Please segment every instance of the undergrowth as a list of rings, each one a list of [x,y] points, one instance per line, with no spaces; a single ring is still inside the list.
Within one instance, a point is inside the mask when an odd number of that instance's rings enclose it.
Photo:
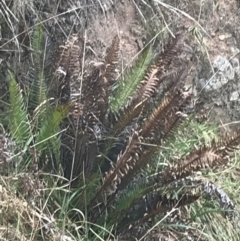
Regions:
[[[9,92],[9,102],[8,125],[4,124],[0,138],[0,235],[5,240],[154,240],[239,240],[238,217],[239,204],[238,197],[238,178],[239,160],[237,151],[240,138],[240,131],[222,136],[218,135],[217,127],[202,121],[204,116],[198,115],[191,101],[191,94],[185,82],[195,64],[180,59],[185,33],[175,35],[156,57],[152,56],[152,47],[147,47],[132,66],[116,80],[119,59],[120,37],[116,35],[108,49],[103,60],[96,63],[89,72],[85,72],[82,59],[85,53],[85,39],[79,36],[73,35],[55,51],[51,53],[42,23],[38,23],[30,38],[31,63],[23,85],[14,70],[8,74]],[[4,19],[14,33],[10,20],[11,10],[7,9]],[[185,13],[160,1],[156,2],[174,12]],[[79,84],[79,93],[74,92],[72,85]],[[198,38],[198,32],[191,29]]]

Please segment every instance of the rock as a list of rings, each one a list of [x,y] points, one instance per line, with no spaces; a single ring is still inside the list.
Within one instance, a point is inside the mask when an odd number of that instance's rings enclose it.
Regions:
[[[201,91],[203,88],[204,92],[208,92],[212,90],[211,86],[208,84],[206,79],[203,78],[199,80],[199,84]]]
[[[214,61],[213,63],[213,67],[216,68],[219,73],[223,75],[228,79],[230,80],[234,79],[234,70],[231,64],[226,58],[219,55],[218,55]]]
[[[214,105],[219,106],[217,107],[223,106],[223,104],[222,100],[218,99],[220,98],[214,99],[213,97],[213,101]]]
[[[239,62],[238,58],[234,57],[235,58],[231,59],[231,63],[236,73],[237,72],[238,72],[240,68],[239,67]]]
[[[219,40],[223,41],[224,40],[232,37],[232,35],[228,33],[226,34],[224,34],[219,36]]]
[[[235,91],[231,93],[230,97],[230,101],[237,101],[239,97],[239,95],[238,91]]]
[[[220,35],[219,38],[219,40],[223,41],[225,39],[225,35]]]
[[[229,79],[225,77],[226,76],[219,74],[214,75],[210,80],[209,80],[207,85],[210,87],[207,87],[213,90],[216,90],[221,88],[224,85],[228,83]]]
[[[235,75],[235,72],[233,67],[229,61],[226,58],[219,55],[215,58],[215,59],[213,63],[213,67],[215,71],[215,74],[208,80],[203,79],[199,80],[199,81],[201,88],[204,88],[204,91],[207,92],[214,90],[220,89],[223,85],[227,84],[229,80],[233,80]]]

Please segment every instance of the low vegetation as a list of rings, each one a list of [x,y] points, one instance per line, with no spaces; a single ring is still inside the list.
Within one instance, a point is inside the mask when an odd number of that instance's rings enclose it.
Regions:
[[[120,38],[116,34],[106,52],[105,58],[84,66],[85,38],[73,35],[56,50],[52,50],[43,33],[43,26],[39,23],[34,30],[30,42],[32,61],[24,82],[18,79],[14,71],[9,72],[8,78],[9,88],[9,110],[2,123],[2,133],[0,138],[0,234],[3,240],[158,240],[239,240],[238,222],[239,218],[238,183],[239,168],[238,149],[240,138],[240,131],[220,135],[217,127],[207,122],[205,114],[197,112],[193,101],[191,88],[185,82],[190,76],[196,64],[192,57],[182,58],[184,39],[188,32],[178,33],[168,41],[159,54],[153,57],[151,44],[145,48],[132,66],[122,74],[118,70]]]

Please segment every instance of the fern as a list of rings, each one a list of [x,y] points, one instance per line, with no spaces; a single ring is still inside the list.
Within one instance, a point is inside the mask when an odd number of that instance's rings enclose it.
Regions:
[[[43,34],[42,25],[38,25],[38,27],[33,31],[32,44],[32,52],[33,50],[32,59],[33,65],[31,66],[29,78],[30,85],[29,90],[30,88],[29,97],[29,109],[34,110],[47,99],[47,89],[45,75],[45,56],[44,41]],[[41,114],[44,116],[45,112]],[[46,106],[44,109],[47,110]]]
[[[10,129],[12,136],[21,147],[24,147],[26,143],[30,140],[32,136],[31,129],[31,125],[29,119],[28,112],[27,114],[26,102],[25,102],[21,92],[17,83],[14,78],[13,74],[9,73],[9,81],[10,103],[11,107],[10,122]]]
[[[142,79],[146,71],[150,64],[152,55],[152,50],[150,46],[149,48],[147,48],[136,62],[134,67],[132,67],[129,73],[121,80],[116,89],[113,95],[110,100],[110,106],[113,111],[117,111],[126,104],[126,102],[133,94],[136,90],[137,87],[139,83]]]
[[[129,209],[133,206],[140,200],[142,200],[142,197],[145,195],[148,188],[144,182],[143,183],[136,181],[136,182],[129,184],[129,185],[124,191],[114,205],[114,210],[110,211],[108,214],[107,218],[108,222],[107,223],[111,225],[116,224],[116,216],[118,220],[121,220],[123,216],[128,215]],[[101,220],[99,220],[99,223],[101,223]]]
[[[66,104],[66,105],[62,105],[58,106],[53,110],[51,114],[49,114],[45,121],[42,125],[36,137],[36,141],[35,145],[37,146],[37,150],[41,152],[47,147],[48,143],[48,142],[51,138],[55,138],[52,140],[57,141],[54,136],[56,135],[60,124],[67,115],[69,112],[71,104]],[[58,144],[53,142],[52,144],[55,149],[58,145],[59,146]]]
[[[68,40],[64,46],[59,46],[62,51],[56,72],[57,94],[55,103],[62,103],[51,109],[45,86],[44,73],[44,62],[41,50],[42,46],[42,37],[40,29],[35,31],[33,44],[35,63],[36,71],[33,80],[36,87],[27,101],[31,102],[34,91],[39,92],[33,102],[34,108],[30,110],[31,116],[27,111],[21,94],[17,101],[21,111],[21,115],[14,109],[20,121],[13,130],[17,133],[17,128],[22,122],[28,124],[25,131],[29,136],[19,135],[26,146],[32,141],[38,164],[41,168],[42,161],[54,154],[58,162],[51,165],[50,171],[61,173],[61,163],[64,167],[64,177],[69,179],[70,187],[62,199],[62,191],[54,190],[56,198],[53,203],[63,201],[64,207],[60,212],[61,217],[67,215],[71,222],[82,224],[82,212],[87,224],[85,229],[106,239],[106,231],[98,231],[97,224],[111,229],[116,235],[122,237],[139,238],[140,233],[135,230],[141,230],[141,234],[147,233],[148,224],[154,224],[169,211],[195,202],[206,194],[220,196],[220,205],[227,204],[227,208],[235,209],[233,202],[228,198],[226,203],[222,202],[227,198],[227,194],[221,199],[222,190],[213,186],[190,178],[198,171],[220,167],[225,165],[240,143],[240,132],[222,138],[218,141],[205,141],[197,148],[187,147],[181,157],[175,157],[174,153],[165,155],[164,167],[156,167],[156,154],[170,143],[175,136],[179,134],[178,130],[189,123],[186,111],[191,99],[191,92],[183,86],[190,69],[181,69],[173,74],[169,74],[169,70],[174,66],[174,62],[183,43],[183,36],[179,35],[169,43],[159,55],[155,64],[150,65],[152,52],[151,47],[145,50],[142,55],[128,75],[119,82],[115,82],[115,75],[117,64],[120,39],[116,35],[103,62],[91,71],[84,74],[81,87],[81,96],[74,104],[70,103],[73,81],[79,81],[79,74],[82,68],[80,59],[82,51],[79,36],[74,36]],[[11,105],[16,105],[14,96],[19,95],[16,83],[12,81]],[[75,229],[75,233],[80,236],[83,232]],[[27,166],[33,160],[28,155]],[[86,236],[91,239],[91,233],[86,230]],[[81,210],[73,213],[72,210]]]
[[[9,89],[10,93],[11,117],[11,121],[10,130],[14,139],[24,148],[24,162],[22,165],[23,169],[29,167],[33,163],[33,159],[37,156],[39,160],[39,165],[44,155],[48,158],[58,162],[60,165],[60,150],[61,142],[58,133],[60,124],[70,111],[72,104],[59,105],[54,108],[50,107],[50,100],[48,99],[47,86],[45,74],[51,67],[45,68],[45,51],[43,43],[43,30],[41,25],[40,25],[33,31],[32,46],[33,53],[32,56],[32,60],[33,64],[30,68],[29,81],[29,91],[24,92],[26,97],[24,100],[18,85],[14,79],[13,75],[10,73]]]

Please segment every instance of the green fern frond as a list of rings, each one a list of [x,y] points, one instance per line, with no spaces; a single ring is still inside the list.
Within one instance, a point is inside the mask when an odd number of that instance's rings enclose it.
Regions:
[[[31,68],[29,79],[30,84],[29,103],[29,109],[34,110],[42,103],[47,99],[47,89],[45,77],[45,59],[44,40],[42,27],[43,26],[39,25],[38,26],[34,31],[33,33],[32,44],[33,53],[32,58],[33,65]]]
[[[61,157],[60,152],[61,144],[61,140],[60,136],[55,136],[57,135],[53,136],[52,136],[49,141],[49,145],[50,145],[49,149],[50,153],[49,153],[51,156],[54,155],[54,159],[55,159],[58,166],[59,166],[61,161],[60,159]]]
[[[120,218],[119,219],[119,221],[123,219],[125,215],[127,215],[128,210],[139,200],[143,197],[147,187],[146,186],[144,182],[144,184],[140,183],[141,184],[136,183],[132,183],[134,184],[128,186],[122,193],[119,197],[114,205],[114,210],[110,210],[110,211],[107,218],[109,224],[114,224],[115,221],[116,223],[116,217]],[[101,221],[102,220],[98,221],[101,222]]]
[[[10,127],[10,131],[12,135],[12,136],[20,146],[23,146],[31,137],[31,126],[28,117],[28,115],[24,100],[21,92],[17,83],[14,78],[13,74],[11,72],[10,74],[9,84],[10,100],[11,110]]]
[[[63,119],[66,117],[70,110],[71,105],[69,104],[65,104],[67,105],[61,105],[55,108],[42,125],[40,129],[38,135],[37,133],[36,141],[35,145],[37,146],[37,150],[41,152],[46,148],[50,139],[56,136],[59,126]],[[56,143],[52,146],[55,146],[56,148]]]
[[[133,94],[136,90],[137,87],[139,83],[143,78],[146,71],[150,64],[152,55],[152,50],[150,46],[149,48],[147,48],[136,62],[135,66],[130,71],[119,84],[113,96],[111,97],[110,102],[110,106],[113,111],[117,111],[126,104],[126,102]]]

